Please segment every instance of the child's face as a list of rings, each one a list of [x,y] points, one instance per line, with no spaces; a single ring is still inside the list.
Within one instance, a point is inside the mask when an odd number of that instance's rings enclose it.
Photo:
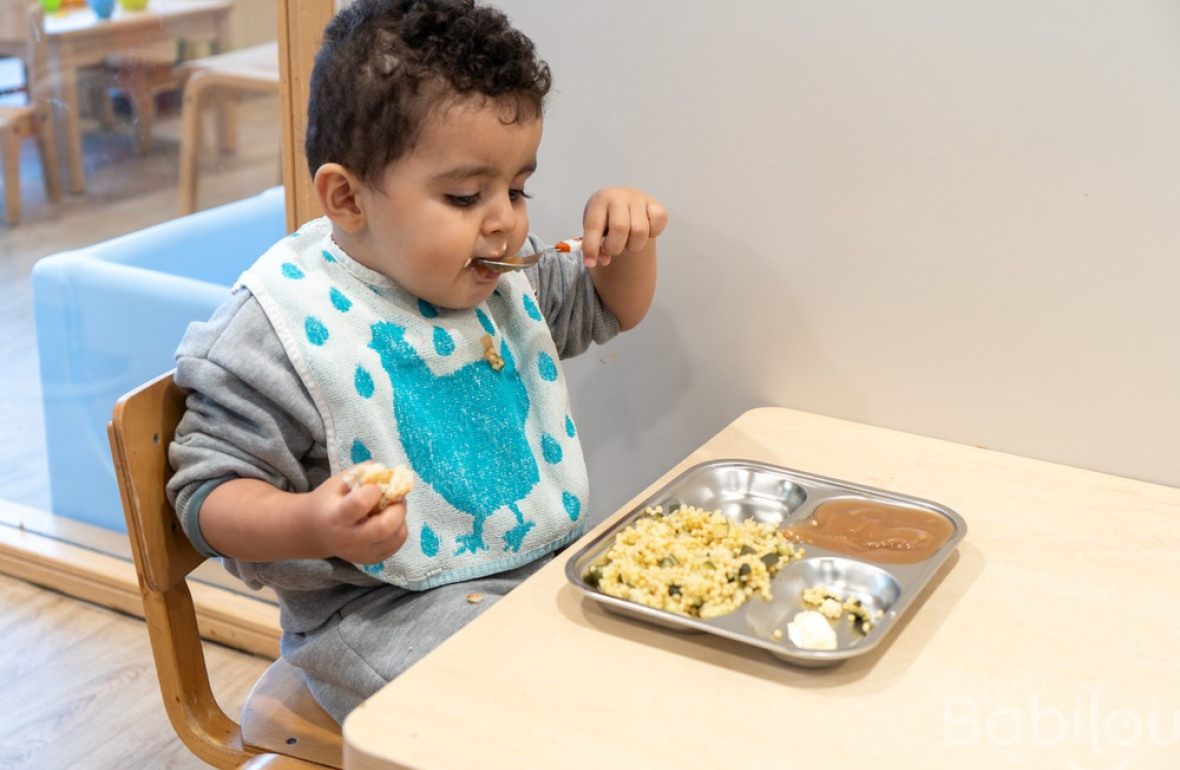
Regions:
[[[516,254],[529,234],[524,184],[534,170],[542,131],[542,119],[505,124],[500,108],[469,99],[435,113],[427,119],[415,148],[389,166],[382,180],[373,187],[363,186],[360,194],[367,227],[354,258],[386,276],[411,293],[438,306],[456,309],[473,307],[488,298],[497,285],[499,275],[470,263],[470,259]]]

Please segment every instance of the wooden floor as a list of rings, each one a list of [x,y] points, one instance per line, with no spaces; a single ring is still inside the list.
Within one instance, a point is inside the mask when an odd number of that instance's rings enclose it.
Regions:
[[[174,736],[163,711],[153,669],[146,631],[141,621],[0,575],[0,769],[204,768]],[[89,124],[84,139],[88,187],[86,195],[69,195],[58,205],[46,202],[32,145],[27,142],[22,157],[23,222],[15,227],[0,225],[0,497],[41,508],[48,508],[48,488],[29,273],[38,258],[145,227],[176,216],[179,121],[174,113],[158,123],[150,153],[136,156],[129,124],[108,131]],[[220,157],[211,148],[203,154],[198,202],[203,208],[245,197],[279,183],[278,98],[257,97],[244,101],[240,111],[241,145],[236,156]],[[248,688],[267,666],[266,660],[210,644],[206,646],[214,687],[225,710],[236,718]]]
[[[0,769],[71,770],[142,768],[207,768],[176,739],[165,715],[155,677],[146,629],[140,620],[88,604],[0,575],[0,726]],[[266,660],[206,642],[206,654],[215,691],[223,710],[237,718],[248,690],[269,664]]]

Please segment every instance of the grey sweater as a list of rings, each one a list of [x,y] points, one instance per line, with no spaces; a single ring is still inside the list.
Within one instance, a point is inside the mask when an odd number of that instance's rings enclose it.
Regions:
[[[176,383],[192,392],[169,454],[175,473],[167,489],[188,538],[206,555],[217,556],[202,536],[199,524],[199,508],[216,485],[235,478],[258,478],[286,491],[301,493],[313,489],[330,476],[323,421],[259,303],[246,289],[237,289],[207,322],[191,324],[176,353]],[[398,590],[337,559],[251,563],[224,558],[225,567],[252,588],[271,587],[279,598],[282,626],[286,632],[301,633],[314,630],[347,603],[376,588]],[[597,296],[590,277],[576,255],[563,254],[525,270],[562,359],[582,353],[592,341],[601,344],[618,333],[618,322]],[[532,248],[542,249],[545,245],[530,237]]]

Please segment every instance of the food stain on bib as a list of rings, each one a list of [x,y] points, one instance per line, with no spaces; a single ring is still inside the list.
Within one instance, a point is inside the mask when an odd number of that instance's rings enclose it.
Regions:
[[[857,498],[842,498],[820,504],[805,522],[785,529],[784,533],[788,538],[840,553],[879,563],[916,563],[930,558],[954,533],[954,524],[946,517],[929,510]]]

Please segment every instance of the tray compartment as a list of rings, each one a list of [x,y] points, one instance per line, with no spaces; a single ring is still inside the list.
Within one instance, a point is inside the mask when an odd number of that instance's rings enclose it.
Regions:
[[[665,510],[676,503],[698,507],[708,510],[719,510],[734,522],[749,518],[781,528],[790,515],[802,507],[809,496],[806,489],[785,475],[764,472],[755,467],[737,464],[698,467],[700,471],[684,478],[644,505],[663,505]]]
[[[873,615],[873,629],[866,635],[856,630],[846,614],[832,624],[837,636],[837,650],[849,649],[864,643],[882,625],[901,596],[902,586],[889,572],[874,565],[842,557],[816,557],[790,563],[772,582],[773,601],[752,600],[746,604],[746,619],[751,632],[760,637],[771,638],[775,629],[782,630],[781,644],[797,650],[787,637],[787,625],[797,613],[810,608],[804,605],[801,599],[802,590],[823,585],[840,594],[843,599],[858,598]]]

